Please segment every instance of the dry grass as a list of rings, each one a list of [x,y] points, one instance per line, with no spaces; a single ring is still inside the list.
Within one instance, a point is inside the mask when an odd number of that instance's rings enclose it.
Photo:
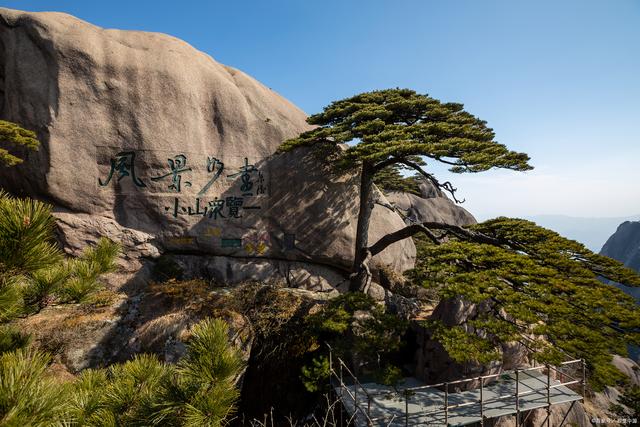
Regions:
[[[336,427],[346,425],[352,425],[353,418],[347,419],[343,411],[339,399],[324,395],[325,401],[321,408],[311,414],[304,420],[296,420],[291,417],[286,417],[286,421],[278,420],[274,417],[273,410],[269,413],[264,415],[263,420],[255,419],[246,422],[242,422],[242,425],[247,425],[251,427],[273,427],[277,426],[296,427]]]

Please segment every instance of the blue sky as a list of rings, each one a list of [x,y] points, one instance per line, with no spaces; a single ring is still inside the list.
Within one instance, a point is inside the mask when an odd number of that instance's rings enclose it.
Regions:
[[[183,39],[221,62],[239,68],[272,88],[311,114],[332,101],[364,91],[392,87],[408,87],[446,101],[463,102],[469,111],[488,121],[497,133],[497,139],[513,149],[529,153],[536,170],[526,173],[499,171],[480,174],[448,176],[442,167],[434,169],[457,185],[466,207],[481,219],[501,214],[512,216],[555,214],[592,217],[636,215],[640,213],[640,22],[640,0],[492,1],[365,0],[213,1],[42,1],[1,1],[1,6],[31,11],[52,10],[66,12],[103,27],[164,32]]]

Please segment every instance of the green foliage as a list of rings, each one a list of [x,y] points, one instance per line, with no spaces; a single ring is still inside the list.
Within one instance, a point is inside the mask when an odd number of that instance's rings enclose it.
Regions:
[[[407,176],[403,176],[401,172],[404,168],[399,165],[392,165],[382,169],[375,175],[374,180],[375,185],[385,192],[390,192],[394,191],[412,193],[410,194],[420,195],[420,188],[421,178],[417,175]]]
[[[189,350],[185,358],[180,361],[179,368],[181,375],[191,384],[195,384],[198,388],[205,384],[207,388],[221,382],[232,382],[237,374],[242,368],[243,364],[236,350],[228,345],[228,327],[222,319],[207,319],[194,326],[189,344]]]
[[[161,404],[159,390],[172,374],[172,369],[158,360],[156,356],[142,354],[123,364],[112,365],[106,372],[106,381],[100,381],[104,378],[102,373],[89,373],[87,378],[81,378],[79,390],[75,407],[82,409],[77,416],[83,420],[88,425],[104,425],[102,420],[114,420],[113,425],[123,425],[142,426],[151,425],[155,405]],[[103,397],[97,402],[88,398],[87,392],[92,393],[100,393]],[[87,385],[92,385],[97,388],[87,390]],[[84,407],[81,403],[89,406]]]
[[[81,302],[101,288],[99,277],[103,274],[114,270],[117,256],[120,250],[119,245],[105,238],[100,239],[96,245],[85,250],[84,254],[78,259],[67,259],[53,241],[55,221],[51,213],[51,206],[34,200],[13,198],[0,190],[0,327],[20,315],[32,313],[39,310],[55,299],[67,301]],[[0,338],[0,353],[15,348],[27,338],[6,332]]]
[[[498,355],[495,351],[497,343],[517,340],[526,344],[534,353],[534,357],[541,362],[557,363],[568,355],[585,359],[595,388],[620,381],[623,375],[611,365],[611,354],[626,355],[627,343],[640,343],[640,310],[633,299],[618,289],[600,281],[602,277],[632,286],[640,286],[640,277],[616,261],[593,253],[580,244],[525,220],[498,218],[470,227],[471,237],[461,233],[451,234],[445,243],[437,245],[425,240],[419,241],[416,268],[406,275],[416,284],[436,290],[442,300],[458,298],[482,305],[478,315],[468,321],[468,329],[435,323],[429,325],[434,331],[434,335],[456,361],[474,360],[484,362]]]
[[[101,237],[95,246],[91,246],[86,248],[80,260],[94,265],[94,269],[100,272],[99,274],[103,274],[115,271],[117,267],[116,261],[121,249],[120,245],[106,238]]]
[[[0,273],[18,273],[31,272],[52,266],[62,261],[62,252],[53,244],[53,234],[55,221],[51,214],[51,206],[41,202],[29,199],[20,199],[9,196],[5,193],[0,192]]]
[[[614,417],[640,419],[640,386],[632,385],[627,387],[618,399],[619,404],[613,404],[609,409]]]
[[[408,323],[402,320],[395,315],[385,312],[384,307],[379,305],[367,295],[360,293],[347,293],[329,301],[322,310],[308,317],[308,328],[318,343],[328,343],[333,349],[333,354],[346,362],[358,361],[358,366],[352,366],[352,371],[357,375],[363,375],[388,380],[398,379],[398,368],[394,366],[393,357],[401,348],[401,339],[408,327]],[[328,378],[320,376],[329,370],[324,366],[328,351],[325,345],[320,345],[314,354],[311,363],[303,368],[302,378],[307,390],[320,389]]]
[[[31,150],[37,150],[40,144],[35,133],[31,131],[22,128],[18,125],[14,123],[2,120],[0,120],[0,143],[5,144],[7,143],[19,146],[23,146]],[[12,154],[6,148],[0,148],[0,162],[6,166],[13,166],[22,163],[24,160]]]
[[[160,362],[155,356],[141,355],[123,365],[114,365],[106,370],[89,370],[84,372],[74,386],[71,401],[73,419],[81,425],[95,426],[116,425],[148,426],[152,425],[173,426],[220,426],[226,424],[233,412],[239,393],[235,386],[235,380],[243,367],[239,354],[229,343],[228,328],[225,322],[219,319],[205,319],[193,328],[186,355],[177,366]]]
[[[107,410],[103,410],[106,397],[104,393],[99,391],[104,391],[109,384],[109,380],[107,376],[107,370],[101,369],[88,369],[83,371],[73,384],[68,387],[69,399],[69,418],[74,421],[77,425],[85,426],[100,425],[106,426],[111,425],[116,425],[116,420]]]
[[[176,366],[163,363],[154,355],[139,355],[127,363],[112,365],[108,369],[86,370],[73,382],[64,384],[54,382],[45,375],[49,359],[44,353],[21,350],[7,352],[0,356],[0,425],[19,426],[79,425],[86,426],[223,426],[229,421],[239,394],[234,382],[243,367],[239,354],[229,343],[227,325],[219,319],[206,319],[194,327],[185,358]]]
[[[441,322],[433,320],[424,322],[424,326],[431,330],[431,338],[442,345],[453,360],[459,363],[469,361],[485,364],[490,362],[499,358],[500,354],[493,341],[468,332],[462,327],[457,325],[451,326],[445,325]],[[500,337],[504,340],[504,335]]]
[[[31,338],[29,334],[25,334],[13,327],[5,325],[0,325],[0,355],[4,354],[3,353],[25,348],[29,345]]]
[[[28,285],[23,288],[23,298],[27,307],[33,307],[39,309],[46,305],[48,299],[54,295],[69,278],[70,272],[66,265],[62,264],[58,264],[48,268],[37,270],[30,275],[29,281]]]
[[[322,390],[322,385],[326,384],[330,374],[330,369],[329,358],[324,354],[312,359],[310,364],[303,366],[301,370],[301,379],[307,391],[314,393]]]
[[[62,425],[66,411],[66,403],[56,383],[46,377],[45,372],[49,359],[45,354],[26,350],[18,350],[0,355],[0,425],[7,426],[41,426]]]
[[[381,370],[376,371],[375,380],[379,383],[392,386],[396,384],[403,379],[402,370],[396,366],[390,364],[386,364]]]
[[[106,259],[101,262],[95,259],[95,252],[89,249],[81,258],[68,261],[69,277],[60,290],[61,295],[69,301],[78,302],[84,302],[89,295],[101,289],[102,285],[99,280],[99,276],[105,273],[112,271],[114,259],[112,250],[120,250],[118,245],[105,239],[101,239],[97,246],[107,247],[107,251],[99,251],[98,253],[105,257],[111,257],[111,259]]]
[[[53,240],[55,220],[51,213],[51,206],[34,200],[15,198],[0,192],[0,322],[5,321],[20,311],[23,303],[32,310],[40,309],[52,295],[56,293],[71,301],[82,301],[91,293],[100,289],[99,276],[115,269],[117,256],[120,250],[119,245],[103,237],[95,246],[87,249],[79,259],[66,260]],[[16,292],[21,290],[21,296]]]
[[[450,166],[450,171],[455,173],[478,172],[499,168],[523,171],[532,169],[527,154],[512,151],[495,141],[495,133],[486,123],[464,110],[461,103],[443,103],[427,95],[420,94],[408,89],[388,89],[364,93],[331,103],[321,113],[310,116],[307,121],[317,127],[283,143],[278,150],[284,152],[303,146],[312,147],[322,151],[322,159],[332,164],[338,170],[358,170],[361,178],[358,223],[356,227],[355,256],[349,291],[362,291],[368,280],[367,256],[369,224],[374,203],[373,183],[377,175],[382,188],[416,190],[410,180],[403,180],[399,174],[399,167],[411,167],[438,188],[447,191],[455,198],[455,189],[450,182],[440,183],[433,174],[423,168],[425,159],[439,162]]]
[[[20,284],[22,277],[8,276],[0,274],[0,324],[1,324],[10,320],[21,313],[24,304]]]
[[[331,104],[321,113],[310,116],[308,122],[318,127],[284,143],[280,150],[285,151],[301,146],[351,144],[346,150],[334,150],[340,165],[347,167],[363,163],[375,164],[393,159],[399,160],[415,156],[422,156],[451,165],[451,172],[479,172],[495,167],[517,170],[530,170],[527,154],[511,152],[504,146],[494,141],[494,132],[481,120],[463,110],[463,105],[458,103],[443,103],[435,99],[408,89],[389,89],[360,94]]]

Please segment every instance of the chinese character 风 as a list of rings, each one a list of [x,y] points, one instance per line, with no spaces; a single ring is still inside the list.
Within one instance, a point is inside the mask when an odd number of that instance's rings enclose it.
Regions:
[[[125,177],[129,176],[137,187],[146,187],[146,184],[136,177],[135,172],[135,152],[129,151],[116,153],[116,156],[110,160],[110,164],[111,168],[107,178],[104,182],[99,178],[98,179],[100,186],[107,186],[111,180],[114,174],[114,172],[117,173],[117,182],[118,182]]]

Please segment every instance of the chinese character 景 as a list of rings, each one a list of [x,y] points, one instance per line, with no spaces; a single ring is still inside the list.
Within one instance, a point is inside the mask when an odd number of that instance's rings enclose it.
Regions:
[[[192,169],[186,167],[187,159],[185,155],[179,154],[172,159],[168,159],[169,167],[171,171],[163,175],[151,178],[154,181],[158,181],[170,176],[172,177],[172,184],[168,188],[176,192],[181,192],[181,174],[188,171],[191,171]],[[191,186],[191,182],[185,181],[184,186]]]

